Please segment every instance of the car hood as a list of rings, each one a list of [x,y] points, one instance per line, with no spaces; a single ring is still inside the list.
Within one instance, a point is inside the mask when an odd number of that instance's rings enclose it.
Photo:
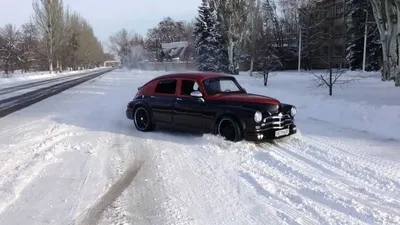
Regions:
[[[239,94],[218,94],[212,97],[213,100],[224,101],[236,101],[250,103],[273,104],[279,105],[280,103],[278,100],[267,96],[252,94],[245,93],[241,93]]]

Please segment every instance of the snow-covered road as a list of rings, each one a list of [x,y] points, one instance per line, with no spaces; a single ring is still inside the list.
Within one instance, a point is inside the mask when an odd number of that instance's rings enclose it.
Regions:
[[[32,225],[47,224],[158,224],[339,224],[400,224],[400,142],[390,137],[386,140],[367,132],[340,126],[299,113],[297,123],[301,133],[298,137],[279,142],[275,145],[268,144],[258,145],[248,142],[230,143],[210,135],[199,136],[165,131],[142,133],[135,130],[133,124],[125,116],[126,104],[136,92],[137,88],[160,72],[129,72],[117,70],[100,77],[0,119],[0,224],[28,224]]]

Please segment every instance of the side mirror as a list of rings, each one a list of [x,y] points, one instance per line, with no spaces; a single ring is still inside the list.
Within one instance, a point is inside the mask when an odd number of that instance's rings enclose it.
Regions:
[[[202,93],[200,91],[197,90],[192,92],[191,93],[190,95],[193,97],[197,97],[199,98],[203,97]]]

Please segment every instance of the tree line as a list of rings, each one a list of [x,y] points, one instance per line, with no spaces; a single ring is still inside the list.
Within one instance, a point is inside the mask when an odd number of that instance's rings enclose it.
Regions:
[[[351,70],[358,70],[363,68],[364,37],[366,36],[366,50],[365,71],[380,71],[382,81],[393,80],[396,86],[400,86],[400,57],[398,43],[400,43],[400,0],[347,0],[340,8],[331,0],[203,0],[198,10],[198,15],[191,21],[175,21],[168,17],[161,21],[156,27],[149,29],[147,35],[143,36],[136,33],[131,33],[124,29],[110,37],[110,45],[117,55],[134,67],[137,62],[142,60],[159,61],[165,60],[160,43],[186,41],[190,44],[185,60],[192,60],[197,66],[199,70],[223,72],[233,74],[238,74],[241,63],[248,62],[251,74],[255,71],[261,72],[267,79],[270,70],[297,69],[310,70],[315,69],[314,65],[318,63],[324,68],[329,68],[329,78],[319,80],[324,84],[331,86],[337,81],[343,70],[339,71],[337,76],[333,75],[337,60],[341,59],[339,69],[343,69],[346,58]],[[338,37],[345,37],[343,43],[338,43]],[[341,24],[336,24],[339,18],[346,20]],[[320,3],[325,1],[331,1],[325,5]]]
[[[21,70],[26,73],[31,70],[42,71],[47,70],[51,73],[56,72],[60,72],[66,69],[75,70],[95,67],[101,65],[105,60],[114,58],[109,54],[105,53],[101,42],[97,39],[91,26],[80,14],[65,7],[62,0],[35,0],[32,2],[33,14],[31,19],[20,27],[17,27],[11,23],[0,27],[0,68],[7,74],[12,73],[16,70]]]

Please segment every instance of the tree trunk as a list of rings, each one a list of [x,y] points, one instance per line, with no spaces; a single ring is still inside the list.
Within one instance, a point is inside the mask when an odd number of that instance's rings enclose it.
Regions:
[[[49,66],[49,73],[52,74],[53,72],[53,62],[51,58],[49,56],[48,60]]]
[[[252,76],[254,65],[254,56],[251,56],[250,65],[250,76]]]
[[[389,80],[390,74],[390,64],[389,55],[387,47],[387,45],[386,41],[384,42],[382,42],[382,47],[383,59],[382,70],[381,79],[382,81],[386,81]]]
[[[264,71],[264,86],[267,86],[268,83],[269,71]]]
[[[400,86],[400,46],[400,2],[399,0],[395,1],[395,2],[397,14],[397,24],[395,27],[395,39],[394,43],[396,46],[395,54],[397,58],[396,64],[397,64],[396,68],[394,72],[395,87]]]
[[[229,41],[228,48],[229,65],[229,70],[231,74],[234,74],[235,69],[233,53],[234,47],[234,43],[231,37],[230,37],[228,41]]]

